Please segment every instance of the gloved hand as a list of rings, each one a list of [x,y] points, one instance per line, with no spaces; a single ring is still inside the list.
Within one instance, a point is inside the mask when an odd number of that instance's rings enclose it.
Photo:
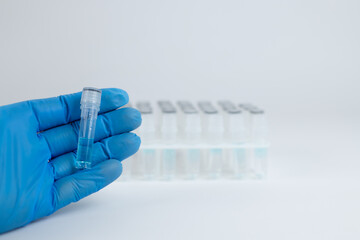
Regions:
[[[101,189],[119,177],[122,171],[121,161],[133,154],[138,150],[140,143],[139,137],[129,132],[141,125],[141,116],[137,110],[130,108],[123,108],[115,110],[128,102],[127,93],[119,89],[103,89],[100,112],[97,121],[93,154],[95,163],[91,169],[81,170],[75,169],[73,162],[76,157],[80,112],[80,103],[81,93],[77,93],[53,98],[22,102],[0,107],[0,233],[23,226],[35,220],[48,215],[69,204],[77,201]]]

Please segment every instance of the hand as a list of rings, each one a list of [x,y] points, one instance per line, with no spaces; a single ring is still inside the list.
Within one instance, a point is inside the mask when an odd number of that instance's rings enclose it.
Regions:
[[[93,156],[94,165],[91,169],[76,170],[73,163],[76,155],[80,114],[80,103],[81,93],[77,93],[53,98],[22,102],[0,107],[0,233],[23,226],[35,220],[48,215],[69,204],[77,201],[101,189],[119,177],[122,171],[121,161],[135,153],[140,145],[140,138],[134,134],[129,132],[137,128],[141,123],[141,116],[137,110],[130,108],[116,109],[128,103],[127,93],[119,89],[103,89],[100,112],[97,120]]]

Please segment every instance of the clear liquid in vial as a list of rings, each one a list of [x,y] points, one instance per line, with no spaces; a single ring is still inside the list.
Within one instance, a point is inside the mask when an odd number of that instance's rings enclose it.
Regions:
[[[79,138],[77,153],[77,157],[75,163],[75,167],[80,169],[87,168],[91,168],[91,163],[92,163],[91,159],[92,155],[92,148],[94,143],[94,139],[92,138]]]

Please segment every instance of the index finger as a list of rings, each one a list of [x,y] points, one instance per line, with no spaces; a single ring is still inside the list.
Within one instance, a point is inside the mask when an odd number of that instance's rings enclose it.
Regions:
[[[63,95],[56,97],[44,99],[32,100],[28,102],[32,107],[33,111],[37,118],[39,123],[39,131],[41,131],[52,128],[57,126],[66,124],[80,119],[80,108],[81,92],[71,94]],[[129,98],[127,93],[123,90],[115,88],[107,88],[102,90],[101,102],[100,109],[100,113],[108,112],[109,111],[114,110],[128,103]]]

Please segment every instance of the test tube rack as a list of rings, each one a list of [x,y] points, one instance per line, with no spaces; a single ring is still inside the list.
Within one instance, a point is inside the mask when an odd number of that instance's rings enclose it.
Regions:
[[[261,109],[252,104],[236,104],[230,101],[219,101],[215,103],[208,101],[202,101],[195,103],[188,101],[179,101],[175,102],[165,101],[152,102],[148,101],[140,101],[130,105],[140,111],[142,115],[142,126],[135,131],[142,138],[142,143],[138,153],[123,161],[123,174],[118,180],[122,181],[137,180],[184,180],[207,179],[219,179],[223,178],[234,179],[266,179],[266,172],[269,148],[267,122],[265,112]]]

